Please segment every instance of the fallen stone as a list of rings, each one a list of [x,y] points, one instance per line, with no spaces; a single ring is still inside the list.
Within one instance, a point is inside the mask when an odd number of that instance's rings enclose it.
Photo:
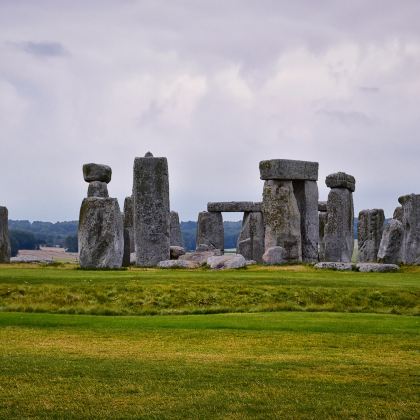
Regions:
[[[106,165],[100,164],[91,163],[83,164],[83,174],[85,182],[91,182],[96,181],[108,183],[111,181],[112,171],[110,167]]]
[[[78,236],[79,242],[79,260],[81,268],[118,268],[122,266],[122,262],[124,249],[123,226],[123,222],[118,202],[116,198],[104,198],[90,197],[83,200],[80,211]]]
[[[277,159],[267,160],[261,161],[259,165],[260,173],[260,178],[263,180],[281,180],[285,181],[300,180],[308,180],[317,181],[318,177],[318,167],[320,165],[316,162],[311,162],[295,160]]]
[[[402,262],[405,264],[409,264],[420,265],[420,194],[410,194],[399,197],[399,201],[403,208],[403,221],[404,235],[402,245]]]
[[[207,211],[210,212],[261,212],[262,204],[261,202],[209,202],[207,205]]]
[[[255,265],[257,264],[257,261],[253,260],[246,260],[245,266],[246,264],[246,266]]]
[[[11,255],[11,248],[9,235],[8,222],[8,210],[6,207],[0,206],[0,263],[9,263]]]
[[[394,264],[401,264],[401,249],[404,232],[402,223],[399,220],[393,219],[385,226],[382,236],[377,257],[379,263]]]
[[[284,264],[288,262],[286,258],[286,254],[287,254],[286,250],[282,247],[278,246],[274,246],[267,249],[264,254],[262,258],[264,263],[270,265]]]
[[[353,192],[355,191],[355,179],[354,177],[343,172],[336,172],[338,173],[331,174],[326,177],[326,183],[327,187],[332,188],[345,188]]]
[[[222,214],[219,212],[200,212],[198,216],[197,229],[196,244],[200,245],[201,244],[207,245],[216,249],[224,250],[224,231]]]
[[[183,247],[183,242],[181,230],[180,225],[179,216],[177,212],[171,210],[170,215],[170,245],[173,246]]]
[[[199,251],[192,252],[188,252],[184,255],[180,256],[178,260],[187,261],[191,261],[196,263],[200,265],[205,265],[208,259],[208,258],[217,255],[221,255],[221,251],[219,250],[214,250],[210,251],[205,251],[197,252]]]
[[[108,198],[109,196],[108,192],[107,183],[105,182],[97,181],[93,181],[89,183],[87,196],[90,197],[97,197]]]
[[[370,210],[363,210],[359,212],[358,223],[358,256],[359,262],[376,262],[383,231],[385,218],[383,209],[372,209]]]
[[[318,211],[321,212],[327,212],[327,201],[319,201],[318,204]]]
[[[401,206],[399,206],[395,208],[393,215],[393,219],[400,221],[402,224],[403,220],[403,207]]]
[[[242,255],[247,259],[254,260],[262,263],[262,256],[264,252],[265,230],[262,212],[250,212],[244,214],[241,231],[237,243],[237,252]]]
[[[173,268],[179,268],[192,269],[197,268],[201,265],[200,264],[196,262],[183,260],[163,260],[165,261],[160,261],[157,266],[160,268],[166,268],[164,269]]]
[[[355,266],[355,265],[351,263],[337,262],[320,262],[314,265],[314,267],[318,269],[325,269],[341,271],[350,271],[354,270]]]
[[[221,256],[213,256],[208,258],[206,264],[212,269],[234,269],[241,268],[246,266],[246,260],[242,255],[238,254],[228,254]]]
[[[370,263],[359,263],[356,265],[356,269],[361,272],[382,272],[380,273],[389,272],[395,272],[400,270],[399,266],[394,264],[390,264]]]
[[[179,246],[170,246],[170,259],[175,260],[179,258],[180,256],[185,255],[186,252],[184,248]]]

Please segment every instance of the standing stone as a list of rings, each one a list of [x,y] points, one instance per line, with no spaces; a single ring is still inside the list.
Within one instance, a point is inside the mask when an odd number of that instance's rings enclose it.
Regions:
[[[318,208],[318,189],[316,181],[293,181],[294,192],[300,213],[301,225],[302,257],[303,262],[318,262],[319,223]]]
[[[262,208],[265,226],[265,251],[272,247],[280,246],[285,249],[284,259],[288,262],[302,262],[301,219],[297,202],[294,193],[292,181],[272,180],[267,180],[264,184]]]
[[[237,247],[237,253],[244,256],[246,260],[253,260],[258,262],[262,262],[262,257],[264,253],[264,237],[265,233],[264,228],[263,216],[261,212],[246,212],[244,214],[241,232],[238,238]]]
[[[89,183],[88,190],[88,197],[98,197],[107,198],[109,197],[108,193],[107,184],[106,182],[97,181],[93,181]]]
[[[393,215],[393,219],[400,221],[402,224],[403,220],[403,207],[401,206],[399,206],[395,208]]]
[[[382,236],[385,218],[383,209],[373,209],[371,210],[363,210],[359,213],[358,222],[358,256],[359,262],[377,262],[377,257]]]
[[[420,194],[409,194],[411,195],[400,196],[399,201],[403,208],[403,220],[404,236],[402,246],[402,260],[404,264],[411,264],[420,265]]]
[[[124,267],[129,267],[130,265],[131,248],[130,247],[130,230],[124,227],[123,230],[123,235],[124,247],[122,265]],[[123,212],[122,217],[124,217],[124,213]]]
[[[178,212],[172,211],[170,213],[170,245],[172,246],[183,247],[183,242],[180,224]]]
[[[8,223],[8,208],[0,206],[0,263],[10,263],[11,250],[9,234]]]
[[[319,214],[319,261],[325,261],[325,228],[327,221],[327,212],[325,211],[320,211]]]
[[[392,264],[401,264],[401,249],[404,232],[403,225],[399,220],[391,219],[389,223],[385,226],[380,244],[377,258],[379,263]]]
[[[212,248],[224,251],[224,231],[222,214],[219,212],[200,212],[198,216],[196,244],[197,249],[200,245],[206,245]]]
[[[328,176],[326,180],[326,185],[332,188],[328,196],[327,209],[327,220],[324,239],[325,243],[325,260],[332,262],[350,262],[352,257],[354,245],[354,212],[352,192],[355,190],[355,179],[350,175],[340,172]]]
[[[161,157],[154,157],[149,151],[146,156],[142,158],[136,158],[134,164],[133,189],[134,229],[134,235],[136,255],[136,265],[141,266],[150,267],[155,266],[161,261],[170,259],[170,222],[169,179],[167,158]]]
[[[131,196],[125,198],[124,203],[124,229],[127,229],[129,234],[130,253],[136,252],[135,251],[134,238],[133,207],[133,201]]]
[[[116,198],[104,198],[90,197],[83,200],[80,211],[78,236],[79,244],[79,260],[82,268],[121,268],[124,248],[123,229],[123,222],[118,202]]]
[[[110,167],[106,165],[93,163],[83,164],[83,174],[85,182],[90,182],[97,181],[104,182],[108,184],[111,181],[112,171]]]

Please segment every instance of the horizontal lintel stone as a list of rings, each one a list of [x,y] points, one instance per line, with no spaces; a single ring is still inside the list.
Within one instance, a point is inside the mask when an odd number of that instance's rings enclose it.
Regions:
[[[207,205],[207,211],[210,212],[262,212],[261,202],[237,202],[233,201],[231,202],[209,202]]]
[[[318,181],[318,170],[319,164],[316,162],[302,161],[298,160],[276,159],[268,160],[261,161],[259,165],[260,173],[260,178],[263,180],[305,180]]]

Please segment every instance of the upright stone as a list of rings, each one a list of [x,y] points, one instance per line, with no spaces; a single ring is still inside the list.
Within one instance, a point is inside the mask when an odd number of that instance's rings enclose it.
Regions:
[[[172,211],[170,213],[170,245],[172,246],[183,247],[183,242],[180,224],[178,212]]]
[[[134,166],[133,187],[134,231],[136,258],[136,265],[141,266],[150,267],[155,266],[161,261],[170,259],[170,219],[169,186],[169,179],[167,159],[163,157],[154,157],[149,151],[144,158],[135,158]]]
[[[0,206],[0,263],[10,263],[11,250],[9,234],[8,223],[8,208]]]
[[[377,262],[377,257],[382,237],[385,218],[383,209],[372,209],[370,210],[363,210],[359,213],[358,222],[358,256],[359,262]]]
[[[209,246],[211,248],[218,249],[224,252],[224,231],[222,214],[219,212],[200,212],[198,216],[197,230],[196,241],[196,246],[205,245]]]
[[[246,260],[253,260],[261,263],[264,252],[264,234],[265,236],[263,216],[261,212],[246,212],[244,214],[242,226],[240,234],[238,238],[237,247],[237,253],[243,255]]]
[[[272,180],[267,180],[264,184],[262,208],[265,226],[265,249],[278,246],[284,248],[285,252],[284,257],[287,262],[302,262],[301,219],[297,202],[294,193],[292,181]]]
[[[136,252],[135,251],[134,238],[134,234],[133,207],[133,201],[131,196],[129,196],[125,198],[124,203],[124,229],[128,229],[129,239],[129,243],[130,253]]]
[[[130,265],[131,248],[130,245],[130,233],[129,229],[124,227],[123,230],[123,235],[124,247],[122,265],[124,267],[129,267]],[[124,217],[124,214],[122,214],[122,217]]]
[[[108,198],[88,197],[83,200],[80,211],[78,236],[79,244],[79,261],[82,268],[121,268],[124,248],[123,229],[123,221],[118,202],[116,198]]]
[[[323,206],[318,206],[319,212],[318,219],[319,217],[319,261],[325,261],[325,228],[327,221],[327,209],[326,202],[322,202],[325,203],[325,207]]]
[[[403,220],[403,207],[401,206],[399,206],[395,208],[393,215],[393,219],[400,221],[402,224]]]
[[[403,208],[403,222],[404,234],[402,246],[402,260],[404,264],[411,264],[420,265],[420,194],[410,194],[399,197],[399,201]]]
[[[385,227],[383,232],[377,257],[379,263],[392,264],[401,264],[401,248],[404,232],[403,226],[400,221],[395,219],[391,219],[389,223]]]
[[[89,183],[88,190],[88,197],[98,197],[107,198],[109,197],[108,193],[107,184],[106,182],[97,181],[93,181]]]
[[[326,183],[328,187],[332,188],[328,196],[327,209],[327,220],[324,239],[325,243],[325,260],[332,262],[350,262],[352,257],[354,245],[354,213],[352,192],[355,190],[355,179],[350,175],[340,172],[339,173],[330,175],[326,179]]]

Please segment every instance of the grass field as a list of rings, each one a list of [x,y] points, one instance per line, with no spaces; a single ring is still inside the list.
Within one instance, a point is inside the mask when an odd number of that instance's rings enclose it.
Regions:
[[[48,267],[10,265],[0,267],[0,418],[57,418],[246,419],[250,418],[271,419],[385,418],[396,419],[416,419],[420,417],[420,339],[419,303],[420,269],[408,268],[397,274],[321,272],[302,266],[251,269],[225,272],[170,270],[85,271],[70,266]],[[70,315],[65,312],[132,314],[172,314],[168,316],[124,316]],[[206,315],[175,315],[202,312]]]

